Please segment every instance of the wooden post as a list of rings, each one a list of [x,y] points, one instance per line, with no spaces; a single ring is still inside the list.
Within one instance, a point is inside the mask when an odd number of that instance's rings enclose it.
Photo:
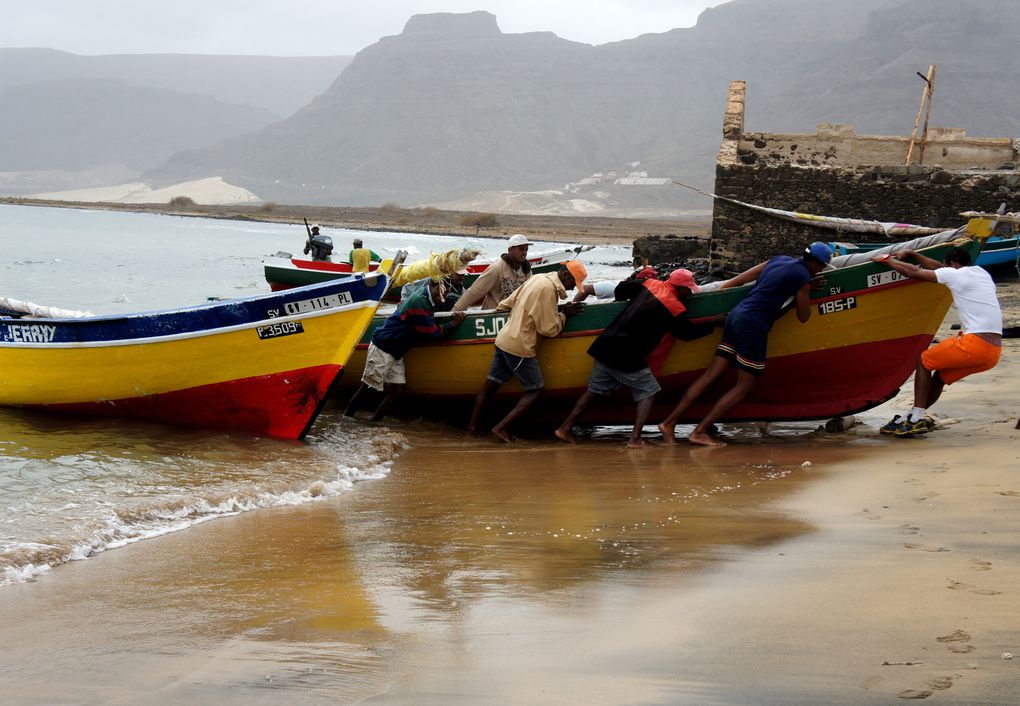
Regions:
[[[918,130],[921,120],[921,116],[925,109],[927,102],[927,110],[924,123],[924,136],[921,140],[926,140],[928,121],[928,115],[930,115],[931,103],[931,98],[934,86],[934,80],[936,69],[936,65],[930,65],[927,77],[923,76],[918,71],[918,75],[925,81],[925,84],[913,128],[904,165],[910,165],[912,159],[914,147],[917,141],[918,135]],[[923,141],[920,150],[920,159],[923,159]]]
[[[926,81],[927,97],[928,97],[925,117],[922,131],[918,157],[918,164],[923,164],[924,153],[927,137],[929,118],[932,106],[935,81],[935,76],[937,67],[934,64],[930,66]]]

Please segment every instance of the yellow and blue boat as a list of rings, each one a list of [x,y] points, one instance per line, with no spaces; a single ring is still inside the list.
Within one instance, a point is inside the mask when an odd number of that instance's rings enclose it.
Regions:
[[[79,318],[42,318],[0,314],[0,405],[91,415],[136,417],[183,425],[237,430],[286,439],[302,439],[311,427],[329,391],[370,323],[387,288],[386,274],[360,275],[280,292],[177,309],[116,316],[86,316]]]
[[[929,346],[952,302],[949,290],[937,284],[906,278],[884,265],[859,256],[861,263],[823,272],[811,294],[813,313],[808,323],[800,324],[792,313],[781,316],[770,333],[767,367],[750,396],[733,408],[723,421],[769,421],[823,419],[856,413],[878,405],[892,397],[915,370],[917,356]],[[494,337],[509,318],[509,313],[487,312],[472,313],[448,339],[412,348],[406,356],[407,389],[401,404],[407,412],[450,416],[464,420],[486,377],[492,357]],[[622,302],[588,305],[582,314],[569,318],[561,336],[541,342],[538,356],[547,387],[542,401],[529,411],[529,420],[538,424],[560,424],[586,386],[593,360],[585,353],[594,339],[625,306]],[[663,389],[657,397],[651,418],[666,416],[690,384],[709,366],[721,336],[721,326],[716,333],[691,342],[677,341],[657,376]],[[705,321],[729,311],[751,288],[745,287],[703,292],[687,300],[690,319]],[[633,404],[626,390],[592,404],[582,420],[596,424],[628,424],[633,422]],[[690,409],[682,422],[692,422],[702,418],[714,401],[736,382],[731,370]],[[382,322],[378,316],[352,357],[339,391],[356,386],[364,365],[365,350],[375,326]],[[921,250],[938,261],[964,230],[946,232],[944,242]],[[504,410],[524,393],[514,378],[498,391]],[[965,245],[975,257],[982,243],[968,237]]]

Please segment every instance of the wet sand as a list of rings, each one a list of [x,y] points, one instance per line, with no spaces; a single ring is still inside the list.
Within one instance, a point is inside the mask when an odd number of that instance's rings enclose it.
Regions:
[[[300,507],[246,513],[62,566],[33,582],[0,589],[0,701],[12,703],[475,703],[884,704],[927,698],[940,703],[1016,704],[1020,661],[1020,550],[1020,430],[1020,342],[1008,339],[998,368],[950,387],[936,408],[946,427],[916,440],[881,437],[876,426],[909,403],[908,392],[862,418],[868,423],[838,437],[812,433],[804,425],[775,425],[765,441],[744,426],[729,447],[624,449],[625,432],[572,447],[539,439],[504,448],[436,425],[406,422],[378,428],[346,421],[330,409],[326,424],[349,424],[350,433],[403,435],[409,445],[385,479],[361,483],[349,494]]]

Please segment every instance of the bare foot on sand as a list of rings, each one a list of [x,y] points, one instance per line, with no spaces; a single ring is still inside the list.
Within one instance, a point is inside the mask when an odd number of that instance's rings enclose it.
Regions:
[[[670,425],[664,422],[658,425],[658,429],[662,434],[664,442],[669,445],[675,445],[677,442],[675,435],[675,425]]]
[[[726,446],[726,443],[714,438],[706,433],[692,433],[688,436],[688,441],[693,444],[704,446],[715,447]]]
[[[558,427],[554,433],[557,438],[567,443],[574,444],[578,443],[573,434],[568,430],[564,430]]]
[[[494,428],[490,431],[495,437],[504,443],[508,444],[512,443],[512,439],[510,435],[503,429],[498,428]]]
[[[626,447],[632,449],[645,448],[655,446],[655,444],[647,440],[643,439],[629,440]]]

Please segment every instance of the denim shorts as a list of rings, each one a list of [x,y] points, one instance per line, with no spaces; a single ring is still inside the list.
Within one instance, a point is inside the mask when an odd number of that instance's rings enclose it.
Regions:
[[[508,353],[494,346],[494,354],[488,375],[488,379],[501,385],[508,381],[512,376],[516,376],[520,382],[523,389],[527,391],[539,390],[544,388],[544,382],[541,371],[536,358],[523,358]]]
[[[653,396],[659,392],[661,388],[650,368],[646,367],[634,372],[625,372],[610,367],[596,360],[589,377],[588,384],[588,389],[595,394],[606,396],[611,394],[622,386],[628,387],[631,391],[633,400],[637,402]]]

